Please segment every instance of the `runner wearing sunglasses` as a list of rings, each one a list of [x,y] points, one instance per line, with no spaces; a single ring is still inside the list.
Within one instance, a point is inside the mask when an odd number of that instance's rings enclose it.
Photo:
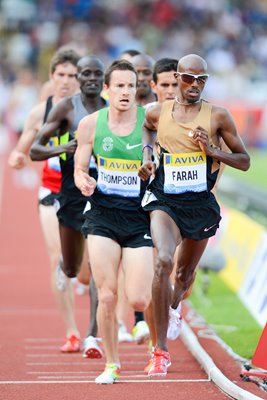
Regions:
[[[204,74],[196,75],[189,73],[182,73],[177,71],[174,75],[176,79],[180,76],[182,81],[185,83],[192,85],[194,82],[196,80],[198,84],[205,84],[209,76],[208,74]]]
[[[215,235],[221,218],[219,205],[211,191],[215,184],[221,162],[234,168],[246,171],[250,165],[250,158],[237,131],[232,117],[228,110],[209,103],[200,97],[208,78],[206,61],[198,55],[190,54],[180,59],[176,76],[179,88],[179,94],[175,99],[159,103],[147,110],[143,130],[143,163],[139,170],[139,175],[142,180],[148,179],[151,175],[155,175],[142,201],[143,209],[150,212],[152,240],[157,251],[156,270],[154,276],[152,290],[152,299],[154,310],[157,342],[148,376],[165,376],[171,363],[167,345],[167,331],[172,327],[175,331],[175,324],[179,324],[179,304],[194,280],[195,270],[208,242],[209,237]],[[173,269],[173,260],[175,249],[179,244],[179,250],[175,268],[175,283],[173,292],[170,283],[170,276]],[[153,149],[156,139],[156,133],[159,156],[159,165],[156,171],[153,161]],[[222,139],[229,148],[229,153],[221,149]]]

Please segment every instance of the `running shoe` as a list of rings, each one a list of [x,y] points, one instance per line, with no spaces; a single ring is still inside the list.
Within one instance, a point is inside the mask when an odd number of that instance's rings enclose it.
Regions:
[[[100,384],[113,384],[119,378],[120,374],[120,367],[119,365],[114,363],[115,364],[106,364],[104,372],[98,376],[95,380],[95,383]]]
[[[155,350],[155,349],[152,345],[151,343],[151,348],[149,345],[150,351],[149,350],[150,356],[150,358],[148,363],[144,369],[144,372],[147,373],[148,373],[152,365],[152,359],[153,353]]]
[[[132,332],[134,340],[138,343],[136,344],[142,344],[147,340],[149,339],[149,334],[150,336],[148,324],[144,321],[139,321],[134,327]]]
[[[180,302],[176,310],[171,307],[169,309],[169,318],[167,334],[167,338],[170,340],[175,340],[180,334],[182,326],[181,306],[181,304]]]
[[[61,292],[62,292],[66,291],[68,283],[69,278],[66,275],[62,269],[60,265],[59,264],[56,268],[55,273],[55,284],[57,289]]]
[[[103,353],[98,343],[101,340],[98,338],[96,338],[92,336],[89,336],[85,338],[83,344],[83,357],[86,358],[94,359],[98,359],[102,358],[103,354]]]
[[[76,278],[78,277],[73,277],[75,278],[71,278],[71,281],[73,285],[75,294],[79,296],[84,296],[82,295],[88,294],[89,286],[82,283]]]
[[[148,372],[148,377],[166,376],[168,367],[171,365],[171,361],[169,352],[161,350],[162,349],[158,349],[152,353],[151,366]]]
[[[133,340],[133,336],[128,332],[126,327],[122,321],[120,321],[119,324],[118,337],[118,341],[121,342],[132,342]]]
[[[61,348],[61,352],[65,353],[69,353],[78,352],[80,351],[80,339],[74,335],[73,335],[68,338],[65,339],[65,343],[64,344]]]

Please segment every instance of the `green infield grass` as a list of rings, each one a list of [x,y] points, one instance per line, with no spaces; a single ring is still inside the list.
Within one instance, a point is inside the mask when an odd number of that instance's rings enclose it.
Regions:
[[[251,184],[263,189],[267,189],[267,149],[248,149],[248,153],[250,154],[251,160],[251,165],[249,170],[244,172],[227,166],[225,168],[224,174],[228,175],[235,178],[247,183],[251,183]]]
[[[209,284],[207,293],[203,293],[203,271],[199,269],[193,291],[189,300],[195,310],[204,318],[208,325],[212,327],[220,338],[238,355],[246,359],[251,360],[255,351],[263,329],[253,317],[234,292],[221,280],[217,274],[213,272],[209,272]],[[248,149],[251,159],[251,166],[249,170],[245,172],[226,166],[223,173],[251,185],[253,191],[253,186],[263,189],[267,189],[267,149]],[[265,221],[264,216],[255,216],[255,220],[267,227],[263,222]],[[229,204],[229,198],[226,203],[233,208],[238,207],[235,202]]]
[[[209,272],[209,285],[206,293],[203,292],[203,270],[198,270],[197,276],[193,291],[189,299],[189,301],[195,310],[203,317],[210,327],[214,329],[217,334],[235,353],[243,358],[250,360],[253,356],[263,329],[255,320],[233,291],[221,280],[217,274],[213,272]]]

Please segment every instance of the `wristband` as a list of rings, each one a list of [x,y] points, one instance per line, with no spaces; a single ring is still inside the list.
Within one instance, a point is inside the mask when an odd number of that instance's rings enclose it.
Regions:
[[[144,147],[143,145],[142,152],[144,152],[144,149],[147,148],[151,149],[152,153],[153,152],[153,148],[152,145],[148,144],[147,143]]]

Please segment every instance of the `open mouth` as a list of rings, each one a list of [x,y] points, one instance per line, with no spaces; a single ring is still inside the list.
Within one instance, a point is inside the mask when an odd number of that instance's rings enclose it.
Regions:
[[[120,99],[120,104],[129,104],[129,99],[122,99],[121,101]]]
[[[95,83],[88,83],[87,85],[86,83],[86,88],[94,88],[92,89],[98,88],[98,85]]]

